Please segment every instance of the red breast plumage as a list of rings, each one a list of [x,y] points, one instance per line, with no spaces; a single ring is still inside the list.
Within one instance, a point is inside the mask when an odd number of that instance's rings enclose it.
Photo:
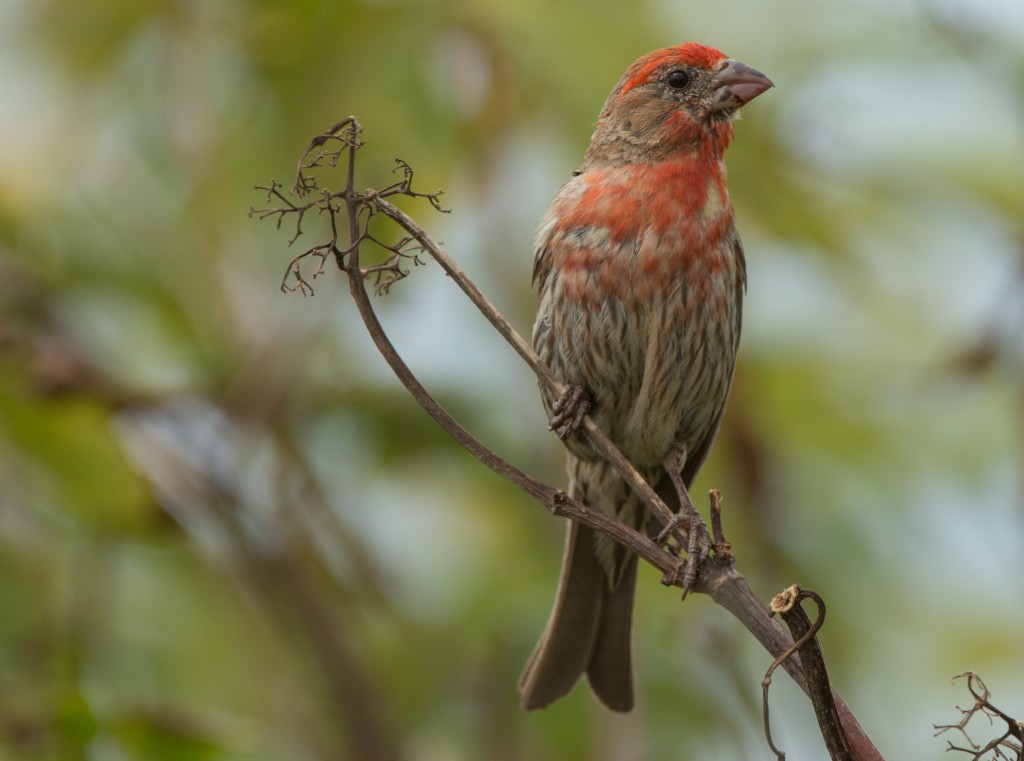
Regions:
[[[654,485],[674,467],[689,485],[707,455],[724,411],[739,339],[746,267],[727,189],[723,155],[731,139],[734,111],[772,85],[764,75],[707,47],[692,43],[647,54],[628,68],[604,105],[582,167],[557,193],[538,233],[534,274],[540,297],[533,336],[534,346],[561,382],[585,390],[593,420]],[[567,692],[584,672],[598,697],[613,710],[629,710],[633,702],[629,636],[636,559],[591,531],[570,524],[558,598],[547,627],[519,682],[525,708],[540,708]],[[571,495],[640,529],[646,522],[645,510],[619,477],[600,459],[581,435],[567,436]],[[550,414],[556,400],[544,396]]]

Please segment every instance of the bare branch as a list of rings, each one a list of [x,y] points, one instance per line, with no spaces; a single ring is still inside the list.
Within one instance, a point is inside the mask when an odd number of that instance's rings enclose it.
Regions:
[[[1011,761],[1024,761],[1024,722],[1016,719],[994,706],[991,701],[991,693],[977,673],[969,671],[953,677],[952,682],[961,679],[966,679],[968,691],[974,699],[974,705],[967,709],[956,707],[961,714],[961,720],[955,724],[941,725],[933,725],[937,736],[952,730],[958,732],[968,744],[967,748],[955,745],[952,741],[947,741],[947,749],[970,754],[974,761],[998,760]],[[989,726],[994,726],[995,720],[999,718],[1005,725],[1005,732],[982,746],[973,741],[967,730],[968,725],[977,715],[987,719]]]
[[[528,364],[540,380],[555,397],[562,395],[562,387],[528,342],[524,340],[468,277],[465,273],[429,235],[426,231],[404,212],[378,195],[373,193],[373,202],[381,212],[398,223],[419,242],[424,252],[428,253],[435,259],[509,344]],[[674,514],[633,466],[589,417],[584,420],[583,430],[599,453],[611,464],[664,525],[672,521]],[[680,526],[683,533],[682,541],[686,543],[688,539]]]
[[[393,197],[425,198],[438,211],[446,212],[438,200],[442,192],[422,193],[412,190],[413,170],[405,161],[396,160],[397,181],[379,190],[355,191],[355,154],[363,144],[361,124],[350,116],[312,139],[299,161],[291,194],[301,198],[319,189],[320,199],[303,205],[286,201],[275,182],[267,189],[269,202],[283,199],[286,205],[249,211],[261,218],[276,216],[278,228],[287,214],[296,216],[296,240],[304,214],[315,208],[329,217],[332,239],[305,252],[291,261],[282,281],[282,289],[313,293],[301,268],[305,258],[319,260],[309,280],[322,274],[327,256],[333,254],[339,267],[348,274],[350,291],[365,325],[379,352],[412,396],[443,429],[485,465],[514,483],[552,511],[606,534],[660,570],[664,583],[687,588],[679,557],[664,546],[607,515],[594,510],[515,467],[476,439],[429,394],[399,355],[380,324],[365,286],[372,276],[375,293],[382,294],[409,273],[403,264],[420,265],[422,253],[434,259],[535,373],[540,383],[557,398],[563,387],[526,342],[424,228],[389,200]],[[692,590],[704,593],[739,619],[774,657],[793,650],[793,641],[773,619],[735,567],[733,550],[722,532],[720,495],[711,494],[715,552],[700,568]],[[689,547],[689,537],[684,525],[675,526],[673,511],[588,416],[581,427],[593,446],[618,472],[664,526],[669,526],[679,547]],[[857,749],[857,760],[882,758],[847,707],[836,694],[840,720]],[[371,234],[371,223],[378,214],[391,220],[408,234],[395,244],[388,244]],[[319,185],[313,170],[339,167],[346,156],[343,191],[333,192]],[[796,656],[779,659],[781,664],[804,690],[809,689]],[[361,266],[363,247],[384,253],[381,261]],[[343,212],[347,222],[346,243],[340,246],[339,218]]]
[[[784,754],[776,748],[771,738],[768,702],[768,693],[772,673],[779,664],[799,653],[803,672],[807,682],[807,691],[812,703],[826,747],[832,761],[852,761],[857,758],[844,731],[834,697],[834,691],[829,681],[824,659],[816,637],[824,623],[826,607],[821,597],[813,591],[801,589],[798,585],[793,585],[773,598],[769,606],[772,615],[779,613],[787,624],[794,639],[794,645],[773,663],[762,682],[763,690],[763,709],[765,730],[769,745],[779,758],[784,758]],[[811,599],[818,607],[818,616],[812,625],[800,604],[803,599]]]
[[[295,232],[288,242],[290,247],[302,233],[301,225],[305,215],[309,210],[317,206],[316,202],[299,205],[292,203],[281,191],[282,186],[272,179],[269,186],[256,185],[254,189],[266,191],[267,199],[267,204],[271,204],[276,200],[284,204],[284,206],[270,206],[258,209],[253,207],[249,208],[248,215],[262,220],[272,216],[276,216],[276,228],[280,229],[285,218],[290,214],[296,214]]]
[[[443,213],[450,213],[450,209],[443,208],[439,199],[444,192],[440,189],[433,193],[422,193],[412,190],[412,183],[414,175],[414,171],[410,165],[402,159],[395,158],[396,166],[392,172],[402,172],[402,179],[393,184],[375,192],[376,196],[382,198],[394,195],[401,195],[413,198],[426,198],[436,210]]]
[[[339,121],[326,131],[312,138],[309,145],[300,157],[297,167],[292,192],[301,197],[315,190],[319,187],[314,175],[310,174],[307,170],[323,167],[336,168],[342,155],[352,156],[364,144],[360,137],[363,128],[353,115]]]

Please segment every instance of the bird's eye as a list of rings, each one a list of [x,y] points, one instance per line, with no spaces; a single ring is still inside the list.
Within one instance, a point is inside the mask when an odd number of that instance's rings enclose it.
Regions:
[[[689,74],[682,70],[675,70],[668,74],[666,80],[669,86],[675,89],[682,89],[686,87],[690,80]]]

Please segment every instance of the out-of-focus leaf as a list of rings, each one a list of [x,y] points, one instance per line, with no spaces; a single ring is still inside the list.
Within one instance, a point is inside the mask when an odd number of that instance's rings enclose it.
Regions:
[[[154,518],[154,506],[147,489],[136,473],[131,470],[112,436],[109,410],[89,399],[78,397],[47,399],[36,397],[21,385],[24,379],[12,375],[9,371],[0,377],[0,423],[7,446],[19,453],[20,467],[38,481],[50,507],[57,507],[91,528],[106,532],[129,533],[145,528]]]

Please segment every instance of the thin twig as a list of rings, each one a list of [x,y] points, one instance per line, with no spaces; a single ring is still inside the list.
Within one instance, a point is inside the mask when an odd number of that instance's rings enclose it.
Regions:
[[[937,735],[953,730],[961,734],[970,747],[966,748],[958,746],[947,740],[947,749],[970,754],[974,761],[982,761],[990,753],[992,761],[1024,761],[1024,722],[1016,719],[994,706],[991,701],[991,693],[977,673],[969,671],[953,677],[952,681],[966,678],[967,687],[975,702],[969,709],[958,708],[961,714],[961,719],[957,724],[943,725],[933,725]],[[1006,729],[1000,736],[993,739],[982,746],[974,742],[967,731],[967,724],[978,715],[986,717],[991,727],[994,719],[1000,719],[1005,723]]]
[[[414,237],[426,253],[433,257],[502,336],[531,368],[550,393],[556,398],[562,394],[562,386],[528,343],[522,338],[458,265],[438,246],[424,229],[400,209],[376,194],[372,194],[371,198],[380,211],[398,223]],[[635,468],[588,416],[584,421],[583,429],[594,447],[619,473],[635,492],[651,509],[664,526],[673,520],[674,514]]]
[[[807,682],[807,690],[828,752],[832,761],[854,761],[855,757],[843,728],[825,666],[825,662],[816,638],[825,620],[826,607],[821,597],[813,591],[801,589],[798,585],[793,585],[774,597],[769,607],[773,615],[778,612],[787,624],[794,639],[794,645],[773,663],[762,682],[763,690],[763,709],[765,730],[769,745],[781,760],[785,755],[775,747],[771,737],[769,717],[768,694],[772,673],[779,664],[799,652],[803,671]],[[805,599],[811,599],[818,606],[818,614],[813,626],[800,604]]]
[[[402,179],[378,191],[355,192],[355,153],[363,144],[359,122],[351,116],[314,138],[299,160],[292,192],[300,197],[320,188],[322,198],[308,204],[249,211],[261,217],[290,214],[302,215],[313,208],[328,214],[333,238],[328,243],[313,247],[291,261],[281,289],[313,292],[300,270],[303,258],[314,257],[321,261],[313,276],[320,275],[326,255],[333,255],[339,267],[349,275],[350,291],[371,338],[390,367],[417,402],[458,442],[495,472],[507,478],[558,515],[565,516],[608,535],[660,570],[667,582],[682,585],[678,572],[679,560],[647,536],[529,476],[482,444],[435,401],[406,365],[386,335],[374,311],[365,284],[366,276],[384,277],[383,291],[404,275],[401,265],[408,240],[389,246],[372,237],[367,230],[376,212],[388,217],[405,230],[421,251],[433,257],[556,397],[561,393],[561,385],[532,349],[466,275],[418,223],[385,198],[397,195],[427,199],[436,210],[447,211],[440,206],[439,193],[418,193],[411,188],[413,171],[405,161],[395,162]],[[712,524],[715,529],[716,553],[702,567],[692,590],[704,593],[739,619],[769,652],[777,657],[792,647],[792,640],[770,615],[735,566],[732,552],[721,531],[720,498],[712,493]],[[594,423],[586,417],[582,428],[597,451],[613,466],[665,526],[673,520],[673,511]],[[837,704],[845,730],[861,741],[858,761],[882,759],[850,711],[837,695]],[[310,169],[337,166],[346,152],[345,189],[335,193],[319,186]],[[390,253],[382,263],[360,267],[361,244],[373,244]],[[782,665],[806,692],[807,686],[797,657],[782,659]],[[347,244],[340,247],[336,215],[343,209],[348,216]],[[679,527],[680,546],[687,546],[688,533]]]

